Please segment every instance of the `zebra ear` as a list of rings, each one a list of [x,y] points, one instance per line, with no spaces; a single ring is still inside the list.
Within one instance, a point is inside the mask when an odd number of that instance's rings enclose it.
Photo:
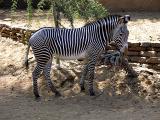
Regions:
[[[127,24],[129,20],[130,22],[130,15],[125,15],[121,17],[120,16],[119,21],[120,21],[126,24],[126,22]]]

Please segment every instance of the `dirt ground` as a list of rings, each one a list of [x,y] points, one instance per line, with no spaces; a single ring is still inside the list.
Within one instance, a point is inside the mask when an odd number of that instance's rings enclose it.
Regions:
[[[133,65],[134,69],[138,74],[138,78],[129,78],[124,70],[110,69],[105,66],[100,66],[96,68],[95,83],[95,88],[97,96],[102,90],[104,91],[102,95],[95,97],[91,97],[86,93],[80,93],[80,89],[78,84],[81,73],[83,62],[71,61],[62,61],[61,66],[64,69],[58,70],[55,67],[55,61],[53,61],[53,65],[51,73],[51,77],[57,88],[61,93],[63,97],[56,98],[50,91],[46,86],[43,76],[40,77],[39,84],[39,90],[42,97],[40,101],[35,101],[32,92],[32,81],[31,74],[33,70],[35,65],[34,58],[30,60],[30,67],[27,73],[25,69],[22,64],[24,59],[26,48],[27,46],[9,39],[4,38],[0,38],[0,120],[98,120],[160,120],[160,72],[137,65]],[[160,22],[160,13],[127,13],[125,14],[130,14],[133,18],[133,22],[129,23],[130,36],[129,40],[133,42],[137,41],[141,41],[160,42],[160,28],[159,30]],[[4,11],[0,11],[0,12],[4,14],[0,18],[0,24],[5,23],[10,25],[22,27],[26,27],[26,21],[22,18],[18,20],[11,23],[10,18]],[[36,28],[36,27],[45,25],[45,21],[50,21],[42,16],[41,18],[43,21],[35,22],[31,28]],[[77,27],[83,24],[83,21],[75,24]],[[31,51],[29,57],[33,56]],[[39,18],[35,17],[35,21]],[[67,26],[69,24],[64,22]],[[24,14],[23,12],[19,14]]]

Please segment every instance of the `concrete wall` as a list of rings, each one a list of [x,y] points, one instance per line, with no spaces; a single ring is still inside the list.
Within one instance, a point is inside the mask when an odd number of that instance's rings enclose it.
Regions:
[[[160,11],[160,0],[98,0],[110,11],[108,12],[115,11],[121,11],[119,12],[124,11]]]

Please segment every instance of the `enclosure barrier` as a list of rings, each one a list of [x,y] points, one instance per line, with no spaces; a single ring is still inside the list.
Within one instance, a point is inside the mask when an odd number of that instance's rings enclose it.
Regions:
[[[129,45],[128,50],[128,61],[131,63],[138,63],[143,64],[149,68],[154,68],[152,69],[160,70],[160,43],[156,43],[146,42],[133,43],[129,42],[128,45]],[[110,46],[108,49],[113,49],[115,48]]]
[[[20,28],[11,27],[5,24],[0,24],[0,33],[1,37],[11,38],[12,39],[16,41],[18,41],[24,44],[27,44],[29,37],[30,39],[31,34],[35,32],[35,30],[32,30]]]
[[[133,43],[129,42],[128,57],[128,61],[132,63],[136,63],[145,64],[148,68],[152,68],[158,70],[160,70],[160,43],[141,42],[137,43]],[[25,29],[19,28],[11,27],[5,24],[0,24],[0,35],[3,37],[10,38],[16,41],[18,41],[24,44],[27,44],[29,37],[30,39],[31,34],[35,32],[34,30]],[[114,47],[110,46],[109,45],[108,49],[114,49]]]

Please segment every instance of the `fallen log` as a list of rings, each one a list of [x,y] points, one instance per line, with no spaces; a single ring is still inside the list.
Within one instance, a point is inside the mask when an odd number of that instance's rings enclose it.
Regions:
[[[129,56],[128,59],[130,62],[135,63],[148,64],[160,64],[160,57],[143,57],[133,56]]]

